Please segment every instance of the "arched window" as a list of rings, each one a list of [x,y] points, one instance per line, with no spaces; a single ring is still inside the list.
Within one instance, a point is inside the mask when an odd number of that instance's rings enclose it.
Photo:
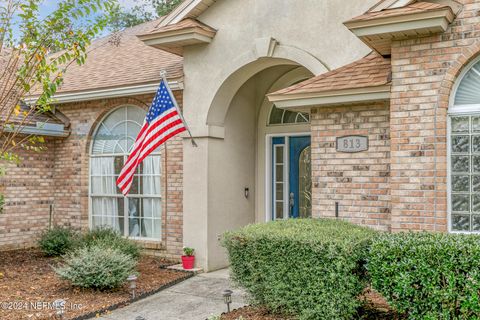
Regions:
[[[453,99],[454,103],[449,110],[449,137],[448,141],[449,155],[449,196],[450,230],[454,232],[480,232],[480,61],[467,67],[462,75]]]
[[[298,112],[294,112],[287,110],[279,109],[274,105],[271,110],[269,117],[269,125],[273,125],[296,124],[301,124],[310,123],[310,116],[308,113]]]
[[[124,235],[130,237],[157,240],[161,240],[161,158],[158,152],[146,158],[136,171],[129,197],[124,197],[116,185],[116,180],[131,150],[143,123],[146,113],[143,109],[135,106],[124,106],[114,110],[99,124],[94,135],[91,149],[90,172],[91,226],[95,227],[106,226],[116,229]]]

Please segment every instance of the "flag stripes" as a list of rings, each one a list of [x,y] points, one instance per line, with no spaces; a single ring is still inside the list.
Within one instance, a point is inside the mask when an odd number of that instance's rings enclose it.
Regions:
[[[187,130],[176,106],[173,95],[171,95],[169,90],[165,81],[162,81],[147,115],[144,123],[138,135],[132,151],[125,164],[117,180],[117,185],[125,196],[129,193],[135,173],[138,167],[147,156],[153,152],[160,146],[171,138]]]

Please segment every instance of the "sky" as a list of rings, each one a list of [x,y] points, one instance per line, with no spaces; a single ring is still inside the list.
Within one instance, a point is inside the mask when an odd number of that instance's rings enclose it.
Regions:
[[[41,7],[41,11],[42,15],[46,15],[54,9],[57,2],[58,1],[50,0],[44,0],[44,1]],[[118,0],[119,4],[123,7],[127,9],[130,9],[136,5],[141,4],[147,3],[147,0]]]
[[[46,16],[56,8],[57,1],[51,0],[43,0],[43,1],[40,7],[40,17],[42,18]],[[136,5],[140,5],[146,3],[150,3],[150,1],[146,0],[118,0],[118,2],[123,8],[127,9],[127,10],[132,8]],[[14,26],[14,35],[15,39],[18,36],[19,32],[18,28]],[[105,30],[103,34],[100,35],[103,36],[107,33],[108,33],[108,30]]]
[[[127,9],[133,8],[136,5],[146,3],[148,2],[145,0],[118,0],[118,3],[123,7]],[[49,0],[45,0],[41,10],[42,10],[42,14],[46,14],[55,8],[55,3],[56,5],[57,1]]]

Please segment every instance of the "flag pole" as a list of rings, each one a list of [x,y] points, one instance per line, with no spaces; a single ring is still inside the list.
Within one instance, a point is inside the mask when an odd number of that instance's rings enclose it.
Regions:
[[[167,72],[165,70],[161,70],[160,74],[161,78],[164,82],[169,94],[173,99],[172,98],[175,107],[187,131],[190,136],[192,145],[195,147],[199,147],[198,146],[190,130],[190,129],[183,116],[183,114],[179,107],[173,94],[168,84],[167,76]]]

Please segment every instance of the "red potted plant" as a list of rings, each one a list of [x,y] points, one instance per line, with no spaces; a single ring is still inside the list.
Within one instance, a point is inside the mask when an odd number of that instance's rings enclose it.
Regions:
[[[184,247],[183,250],[184,254],[182,257],[182,264],[184,269],[186,270],[190,270],[194,268],[195,262],[194,249],[189,247]]]

